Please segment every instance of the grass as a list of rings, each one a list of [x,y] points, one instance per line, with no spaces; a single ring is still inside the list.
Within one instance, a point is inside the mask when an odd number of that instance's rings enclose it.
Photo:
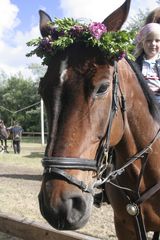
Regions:
[[[43,158],[45,147],[43,146],[39,143],[34,143],[22,142],[21,145],[21,153],[19,154],[14,154],[13,148],[12,146],[12,142],[9,140],[7,143],[9,153],[0,153],[0,163],[13,165],[16,166],[16,165],[20,166],[20,165],[33,168],[41,167],[41,159]]]
[[[40,145],[41,141],[41,137],[39,136],[31,136],[33,137],[29,136],[23,136],[23,142],[28,143],[39,143]],[[45,138],[45,143],[47,140],[45,136]]]

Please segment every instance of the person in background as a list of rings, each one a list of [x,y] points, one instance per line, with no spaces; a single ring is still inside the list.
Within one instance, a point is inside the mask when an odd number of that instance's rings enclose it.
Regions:
[[[22,135],[23,130],[21,126],[20,126],[18,122],[15,122],[13,126],[7,129],[11,132],[12,136],[13,144],[14,153],[16,154],[17,153],[19,154],[21,150],[21,146],[20,146]]]
[[[142,27],[142,28],[137,35],[136,39],[136,43],[135,54],[136,60],[135,60],[139,67],[142,72],[143,75],[146,80],[148,85],[153,92],[155,96],[156,101],[160,104],[160,24],[156,23],[150,23]]]

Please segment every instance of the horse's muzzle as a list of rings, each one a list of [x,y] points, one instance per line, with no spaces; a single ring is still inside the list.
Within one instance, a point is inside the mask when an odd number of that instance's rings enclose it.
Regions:
[[[90,216],[92,204],[93,204],[93,196],[90,194],[81,192],[77,187],[73,187],[77,189],[78,190],[64,192],[62,196],[58,196],[58,197],[55,203],[55,197],[53,191],[51,195],[51,193],[47,192],[44,186],[46,184],[42,184],[43,188],[41,190],[39,194],[39,204],[41,213],[43,217],[47,220],[50,225],[59,230],[75,230],[80,228],[84,226],[87,222]],[[54,203],[52,200],[52,196],[54,196]]]

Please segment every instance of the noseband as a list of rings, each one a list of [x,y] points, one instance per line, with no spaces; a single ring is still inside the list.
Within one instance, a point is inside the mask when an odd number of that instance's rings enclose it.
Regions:
[[[44,175],[46,176],[54,174],[56,174],[60,176],[69,182],[77,186],[83,191],[91,193],[93,193],[93,188],[98,186],[102,184],[101,181],[102,176],[103,172],[107,169],[107,164],[110,142],[110,135],[113,119],[118,108],[118,88],[120,89],[122,101],[122,110],[125,111],[125,102],[121,90],[119,86],[118,71],[117,66],[117,62],[115,62],[114,65],[113,83],[112,98],[112,105],[109,118],[109,122],[106,133],[99,146],[96,155],[95,159],[74,158],[64,157],[44,157],[42,161],[42,164],[44,168]],[[91,187],[87,186],[84,182],[79,180],[73,176],[72,176],[68,174],[64,171],[66,169],[77,169],[87,171],[93,171],[97,173],[97,181]]]

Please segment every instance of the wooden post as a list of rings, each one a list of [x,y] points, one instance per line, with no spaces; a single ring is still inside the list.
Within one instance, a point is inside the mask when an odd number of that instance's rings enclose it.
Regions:
[[[33,222],[35,221],[30,221],[23,219],[19,219],[16,217],[10,217],[4,214],[0,214],[0,232],[1,232],[26,240],[98,240],[100,239],[96,238],[75,232],[71,231],[58,231],[53,229],[53,228],[46,224],[41,224]]]
[[[43,146],[45,142],[44,139],[44,106],[42,98],[41,100],[41,140],[42,146]]]

